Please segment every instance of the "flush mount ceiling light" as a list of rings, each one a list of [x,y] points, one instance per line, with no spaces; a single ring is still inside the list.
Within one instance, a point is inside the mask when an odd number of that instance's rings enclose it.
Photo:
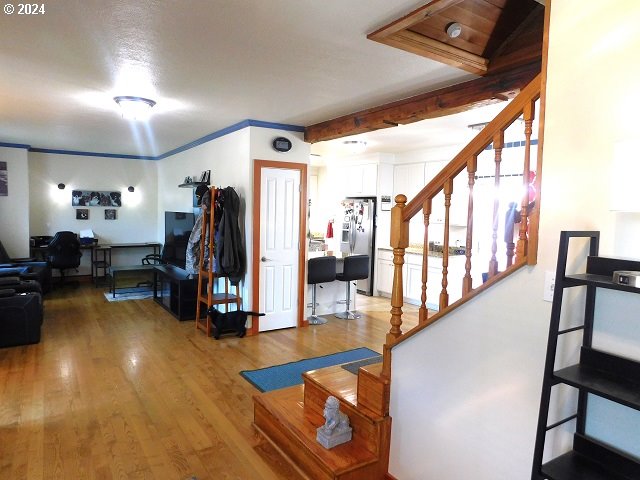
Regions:
[[[146,98],[134,96],[115,96],[114,100],[121,108],[123,118],[131,120],[145,120],[151,115],[151,109],[156,103],[155,101]]]
[[[350,154],[359,154],[365,151],[367,146],[367,142],[362,140],[346,140],[342,142]]]
[[[459,23],[455,22],[451,22],[453,23],[448,24],[446,28],[446,32],[449,37],[451,38],[455,38],[459,37],[462,31],[462,27]]]

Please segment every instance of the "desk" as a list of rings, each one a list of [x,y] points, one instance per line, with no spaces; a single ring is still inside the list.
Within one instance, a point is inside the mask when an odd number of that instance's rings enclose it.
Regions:
[[[97,251],[108,249],[111,251],[121,249],[144,248],[151,248],[154,254],[159,254],[162,246],[162,244],[158,242],[142,242],[140,243],[108,243],[81,245],[81,250],[91,250],[91,274],[92,278],[96,278],[97,272],[94,266],[94,262],[106,259],[97,259]],[[47,246],[30,247],[30,256],[41,260],[46,261]],[[111,254],[109,254],[109,263],[111,260]]]

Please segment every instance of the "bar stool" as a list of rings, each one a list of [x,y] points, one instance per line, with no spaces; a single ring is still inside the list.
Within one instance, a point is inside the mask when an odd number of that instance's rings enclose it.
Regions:
[[[336,279],[342,281],[346,281],[346,310],[334,315],[335,317],[343,319],[357,319],[361,317],[361,314],[355,311],[355,299],[354,302],[354,311],[350,311],[350,290],[351,282],[355,280],[365,279],[369,277],[369,255],[352,255],[345,258],[343,272],[336,275]]]
[[[323,257],[312,258],[308,260],[308,276],[307,283],[313,285],[312,290],[312,314],[307,318],[310,324],[318,325],[327,323],[327,320],[316,315],[316,286],[318,283],[333,282],[336,278],[336,256],[325,256]]]

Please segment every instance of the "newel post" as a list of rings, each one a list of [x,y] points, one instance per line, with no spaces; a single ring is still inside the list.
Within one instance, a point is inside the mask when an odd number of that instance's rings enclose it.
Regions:
[[[386,375],[390,375],[390,352],[388,348],[402,333],[401,327],[402,321],[403,291],[403,285],[402,270],[404,263],[405,250],[408,245],[409,233],[409,222],[403,220],[403,210],[407,201],[407,196],[400,194],[395,197],[396,204],[391,210],[391,227],[390,244],[393,249],[394,256],[393,260],[394,268],[393,286],[392,287],[390,329],[386,336],[386,342],[383,359],[383,371]]]

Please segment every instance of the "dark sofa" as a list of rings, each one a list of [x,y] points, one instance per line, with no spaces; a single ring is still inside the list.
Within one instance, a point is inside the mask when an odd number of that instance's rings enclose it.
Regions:
[[[43,294],[47,293],[51,290],[52,275],[50,266],[47,262],[39,261],[34,261],[31,259],[14,259],[10,258],[0,240],[0,278],[7,277],[18,277],[22,280],[34,280],[39,283]]]

